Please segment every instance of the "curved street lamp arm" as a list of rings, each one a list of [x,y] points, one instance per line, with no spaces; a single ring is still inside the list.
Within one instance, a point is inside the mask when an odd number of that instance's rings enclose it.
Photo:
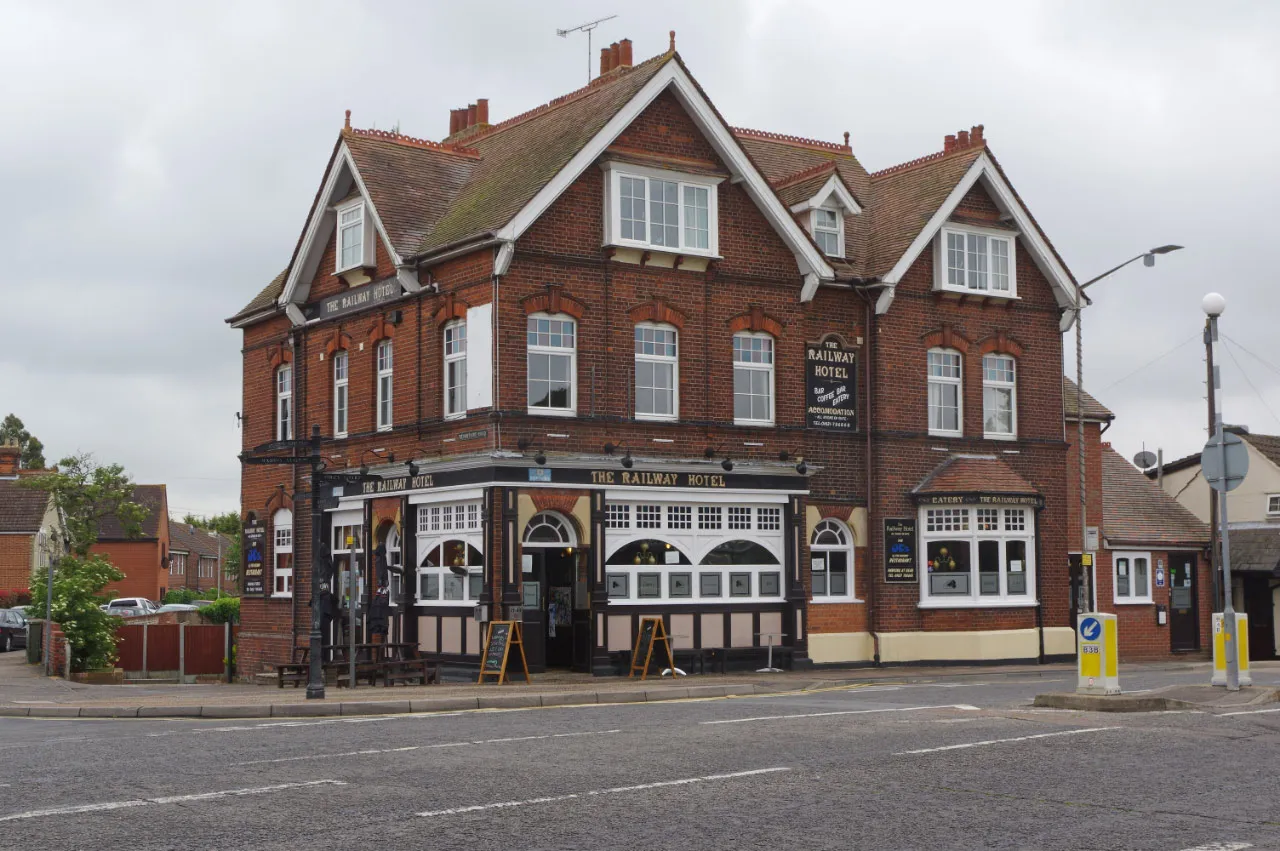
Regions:
[[[1136,256],[1095,277],[1084,283],[1079,285],[1080,289],[1082,290],[1103,279],[1109,276],[1117,271],[1147,255],[1150,252],[1144,252]]]

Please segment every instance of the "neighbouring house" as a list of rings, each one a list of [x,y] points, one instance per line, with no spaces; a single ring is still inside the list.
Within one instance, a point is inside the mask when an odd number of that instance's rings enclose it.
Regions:
[[[1280,653],[1280,436],[1254,434],[1244,427],[1228,426],[1227,430],[1240,436],[1248,452],[1249,466],[1246,477],[1237,488],[1229,492],[1227,511],[1231,560],[1233,608],[1249,615],[1249,649],[1251,660],[1275,659]],[[1201,473],[1200,452],[1164,465],[1161,480],[1164,490],[1203,521],[1211,521],[1211,489]]]
[[[0,445],[0,591],[27,591],[36,577],[44,575],[54,555],[56,532],[60,527],[57,512],[48,492],[20,486],[23,476],[47,472],[43,470],[23,470],[19,468],[20,450],[17,445]]]
[[[600,75],[584,88],[491,124],[487,98],[451,112],[442,142],[343,125],[286,268],[228,322],[243,333],[242,512],[261,542],[261,573],[246,568],[238,658],[243,673],[288,661],[310,630],[312,499],[320,499],[325,642],[377,636],[413,643],[449,669],[476,670],[484,621],[520,619],[532,670],[623,671],[641,616],[662,615],[678,651],[719,665],[759,667],[772,643],[786,665],[1031,660],[1073,655],[1061,335],[1076,318],[1076,282],[997,162],[980,125],[944,137],[940,150],[870,173],[848,144],[729,126],[675,50],[674,33],[665,53],[634,64],[629,39],[602,49]],[[331,479],[312,483],[309,469],[287,461],[315,433]]]
[[[166,485],[134,485],[133,500],[148,511],[141,523],[140,535],[128,538],[118,519],[113,515],[105,516],[99,524],[97,543],[92,546],[90,552],[103,555],[125,574],[125,578],[108,586],[105,593],[113,597],[136,596],[159,601],[170,586],[168,562],[170,544]]]
[[[228,578],[225,564],[226,558],[235,542],[228,536],[170,519],[168,523],[169,539],[168,590],[187,588],[202,591],[216,591],[233,594],[239,593],[234,576]]]

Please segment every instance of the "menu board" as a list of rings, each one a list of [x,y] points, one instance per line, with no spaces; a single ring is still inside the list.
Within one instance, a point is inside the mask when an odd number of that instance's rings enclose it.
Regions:
[[[244,526],[243,541],[244,555],[242,571],[242,596],[264,596],[266,592],[265,569],[265,543],[266,531],[263,525],[257,523]]]
[[[521,627],[519,621],[495,621],[490,623],[481,660],[478,682],[483,684],[488,677],[495,677],[497,683],[501,684],[506,681],[507,668],[514,649],[518,652],[521,669],[526,682],[530,681],[527,662],[523,646]]]
[[[855,429],[856,420],[855,395],[856,379],[856,351],[843,347],[837,339],[827,338],[818,343],[806,344],[806,428],[848,431]]]
[[[918,583],[916,522],[915,518],[885,518],[884,523],[885,545],[885,582],[890,583]]]

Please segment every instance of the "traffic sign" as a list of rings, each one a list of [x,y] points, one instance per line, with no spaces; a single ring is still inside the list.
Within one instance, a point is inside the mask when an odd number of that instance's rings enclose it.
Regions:
[[[1248,472],[1249,460],[1247,448],[1239,436],[1230,432],[1222,432],[1213,436],[1204,446],[1201,455],[1201,473],[1213,489],[1220,492],[1233,490],[1241,484]],[[1226,457],[1224,466],[1222,447],[1225,443]]]
[[[1080,622],[1080,632],[1082,637],[1088,641],[1094,641],[1098,639],[1102,632],[1102,626],[1099,620],[1093,617],[1087,617]]]

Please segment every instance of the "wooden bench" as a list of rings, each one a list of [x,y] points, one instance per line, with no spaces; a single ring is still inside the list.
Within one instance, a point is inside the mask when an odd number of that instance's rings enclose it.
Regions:
[[[282,689],[287,681],[292,683],[295,688],[304,683],[308,682],[309,676],[309,665],[307,661],[307,648],[294,648],[292,662],[276,665],[278,688]]]
[[[413,658],[411,659],[395,660],[382,663],[383,668],[384,684],[389,687],[399,682],[407,682],[419,679],[421,685],[427,685],[437,681],[437,667],[424,658]]]

